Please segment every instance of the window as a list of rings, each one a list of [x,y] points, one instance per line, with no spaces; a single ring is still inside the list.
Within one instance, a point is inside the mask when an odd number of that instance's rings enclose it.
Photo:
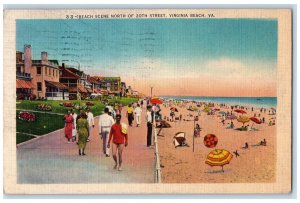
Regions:
[[[42,74],[41,71],[41,67],[38,66],[37,69],[37,73],[38,75]]]
[[[20,73],[21,73],[21,67],[19,66],[17,66],[17,72]]]
[[[37,82],[37,91],[42,91],[42,83],[41,82]]]
[[[58,77],[58,70],[56,70],[56,77]]]

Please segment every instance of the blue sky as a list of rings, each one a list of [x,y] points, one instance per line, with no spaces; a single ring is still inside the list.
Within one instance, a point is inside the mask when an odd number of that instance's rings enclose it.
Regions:
[[[129,83],[141,79],[146,80],[147,85],[156,82],[151,79],[183,77],[188,78],[197,75],[213,76],[218,73],[222,74],[221,80],[223,81],[232,77],[232,71],[241,70],[263,74],[267,77],[267,81],[276,80],[276,75],[270,73],[276,71],[277,51],[277,20],[261,19],[120,19],[98,20],[57,20],[17,20],[17,51],[23,51],[24,44],[32,44],[34,59],[40,59],[40,51],[47,51],[50,59],[76,61],[80,62],[81,68],[89,73],[109,76],[116,75],[123,76]],[[77,67],[78,62],[64,62]],[[250,79],[258,76],[250,74]],[[228,71],[220,72],[220,68]],[[153,74],[160,70],[161,74]]]

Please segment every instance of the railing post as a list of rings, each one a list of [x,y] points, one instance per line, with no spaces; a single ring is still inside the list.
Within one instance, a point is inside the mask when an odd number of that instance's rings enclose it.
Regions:
[[[153,120],[154,126],[153,125],[154,129],[154,131],[153,129],[154,135],[154,150],[155,164],[154,164],[155,166],[154,171],[155,179],[155,183],[161,183],[161,174],[160,161],[158,149],[157,134],[156,128],[156,124],[155,113],[154,114],[154,122]]]

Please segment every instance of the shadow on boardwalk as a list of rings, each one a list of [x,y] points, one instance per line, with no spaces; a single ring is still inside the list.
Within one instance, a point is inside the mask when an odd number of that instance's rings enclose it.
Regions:
[[[17,148],[17,170],[18,178],[17,180],[19,184],[40,184],[93,183],[154,183],[154,154],[153,149],[146,148],[146,125],[144,121],[140,128],[134,127],[130,127],[128,131],[129,133],[129,143],[128,147],[124,149],[123,154],[123,171],[119,171],[113,170],[114,162],[112,157],[105,157],[102,152],[102,141],[98,134],[98,119],[95,119],[95,126],[91,140],[87,145],[86,150],[86,156],[78,156],[78,149],[76,144],[68,144],[64,136],[63,129],[29,143],[22,145]],[[126,106],[122,114],[122,121],[127,123],[125,113]],[[142,118],[145,118],[144,112]]]

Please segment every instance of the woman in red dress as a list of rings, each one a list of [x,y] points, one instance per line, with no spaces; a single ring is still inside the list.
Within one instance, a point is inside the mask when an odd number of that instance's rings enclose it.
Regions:
[[[68,110],[66,115],[64,116],[65,124],[65,136],[68,140],[68,143],[70,143],[70,141],[72,138],[73,121],[73,116],[71,114],[70,110]]]

